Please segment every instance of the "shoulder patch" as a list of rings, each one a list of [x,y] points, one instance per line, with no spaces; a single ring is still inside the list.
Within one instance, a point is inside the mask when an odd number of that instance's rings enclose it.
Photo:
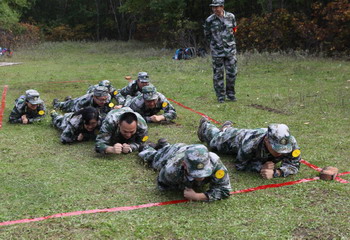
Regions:
[[[292,152],[292,156],[295,157],[299,157],[301,153],[302,152],[298,149],[296,149]]]
[[[169,104],[167,102],[163,102],[162,105],[163,109],[164,108]]]
[[[215,172],[215,177],[218,179],[222,179],[225,175],[225,171],[221,169]]]

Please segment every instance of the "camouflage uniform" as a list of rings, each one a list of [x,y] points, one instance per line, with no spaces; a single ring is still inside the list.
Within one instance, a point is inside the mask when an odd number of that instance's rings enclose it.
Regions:
[[[246,129],[239,129],[231,127],[228,127],[222,131],[212,124],[208,122],[204,122],[200,133],[203,137],[203,140],[209,145],[211,149],[216,150],[221,153],[232,154],[236,155],[236,159],[235,163],[237,170],[245,170],[257,172],[260,172],[263,164],[268,161],[275,163],[281,162],[281,166],[278,168],[282,173],[281,177],[286,177],[291,174],[295,174],[299,171],[301,157],[298,145],[294,137],[290,135],[288,140],[291,148],[289,152],[283,154],[279,157],[275,157],[269,152],[264,143],[264,139],[268,134],[268,128]],[[275,174],[274,177],[278,177]]]
[[[77,98],[63,102],[59,102],[53,106],[65,112],[76,112],[83,108],[90,106],[91,106],[95,108],[99,111],[99,113],[102,120],[112,108],[113,110],[114,104],[110,102],[111,100],[110,95],[108,95],[109,97],[106,103],[101,107],[95,103],[93,98],[94,94],[92,92],[91,94],[87,94]]]
[[[128,100],[141,94],[141,90],[138,85],[138,81],[144,82],[145,83],[149,83],[150,80],[147,72],[139,72],[138,75],[138,79],[131,82],[125,87],[119,90],[117,95],[116,98],[119,104],[121,105],[125,105],[127,100]]]
[[[137,119],[137,130],[135,134],[129,139],[125,139],[120,132],[119,124],[119,120],[124,112],[134,112],[129,108],[125,107],[120,109],[116,109],[109,112],[104,120],[103,120],[101,128],[96,140],[95,150],[100,153],[104,153],[107,147],[113,145],[117,143],[122,143],[120,144],[126,143],[131,146],[132,151],[137,150],[142,142],[146,141],[148,139],[147,134],[148,129],[147,125],[145,121],[140,114],[135,112]]]
[[[208,201],[218,200],[229,197],[230,195],[231,186],[229,176],[226,168],[216,154],[211,152],[208,153],[209,163],[211,167],[209,175],[208,173],[204,180],[200,182],[195,180],[193,176],[189,175],[188,172],[191,174],[192,170],[191,168],[187,173],[182,163],[186,160],[186,152],[189,148],[206,147],[198,144],[193,145],[189,145],[182,143],[179,143],[165,146],[157,151],[151,147],[147,148],[138,154],[143,160],[151,165],[153,169],[158,170],[159,174],[157,180],[157,185],[160,190],[169,190],[178,189],[183,190],[186,188],[203,188],[205,184],[210,184],[209,190],[203,193],[208,197]],[[203,163],[201,168],[204,168]]]
[[[224,16],[221,18],[213,14],[207,18],[203,27],[205,36],[210,45],[212,57],[213,69],[213,77],[214,89],[219,102],[223,102],[226,94],[229,100],[235,100],[235,83],[237,71],[236,44],[234,34],[234,30],[237,26],[234,14],[224,11]],[[224,69],[226,69],[226,91],[224,84]],[[212,2],[221,2],[216,0],[215,0]],[[210,4],[213,5],[220,6],[216,4]]]
[[[175,119],[177,116],[175,108],[173,107],[164,95],[156,91],[156,90],[153,85],[150,85],[142,88],[143,93],[146,90],[151,92],[144,93],[136,97],[135,97],[125,104],[126,107],[130,107],[133,111],[137,112],[143,116],[145,118],[146,122],[152,122],[150,117],[157,114],[162,110],[164,111],[164,116],[167,122]],[[153,100],[158,98],[155,108],[151,109],[147,108],[146,109],[145,100]]]
[[[51,115],[52,119],[52,124],[57,128],[63,131],[60,138],[62,143],[71,143],[77,141],[77,139],[80,133],[84,135],[83,141],[93,140],[95,139],[101,124],[100,120],[95,130],[91,132],[87,131],[84,127],[84,125],[81,114],[77,115],[73,115],[76,113],[72,112],[71,113],[67,113],[63,115],[60,115],[56,113],[52,113]]]
[[[25,114],[28,120],[28,123],[32,123],[41,121],[42,118],[45,117],[46,112],[46,108],[43,102],[39,97],[39,93],[35,90],[30,89],[26,91],[26,95],[23,95],[19,97],[19,98],[15,100],[15,105],[9,116],[9,122],[12,123],[22,123],[22,116]],[[31,110],[27,105],[27,101],[33,104],[37,104],[38,106],[35,110]],[[31,96],[34,92],[35,96]]]
[[[102,80],[102,81],[98,83],[100,84],[93,85],[88,88],[87,93],[87,94],[94,93],[94,90],[99,86],[104,86],[108,88],[109,93],[111,97],[112,100],[114,98],[118,102],[117,98],[118,90],[111,85],[109,80]]]

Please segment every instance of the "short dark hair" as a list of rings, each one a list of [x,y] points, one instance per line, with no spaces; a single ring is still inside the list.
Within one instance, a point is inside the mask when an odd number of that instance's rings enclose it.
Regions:
[[[88,124],[90,121],[94,119],[98,121],[99,119],[99,113],[97,109],[93,107],[89,106],[88,107],[81,109],[73,114],[76,115],[82,115],[82,119],[84,123],[84,124]]]
[[[137,117],[135,113],[131,112],[126,112],[122,114],[120,118],[120,121],[118,122],[122,123],[124,121],[129,124],[130,124],[135,121],[137,122]]]

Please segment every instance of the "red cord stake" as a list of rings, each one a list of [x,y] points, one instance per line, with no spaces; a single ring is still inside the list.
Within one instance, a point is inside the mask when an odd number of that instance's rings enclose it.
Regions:
[[[6,105],[6,96],[8,88],[8,85],[5,85],[4,88],[2,95],[1,103],[0,112],[0,129],[2,128],[2,124],[3,116]]]

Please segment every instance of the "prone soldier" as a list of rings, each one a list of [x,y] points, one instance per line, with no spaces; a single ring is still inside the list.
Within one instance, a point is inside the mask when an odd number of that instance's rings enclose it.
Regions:
[[[235,165],[237,170],[243,170],[257,172],[265,179],[269,179],[277,177],[286,177],[292,174],[296,174],[299,170],[301,157],[300,150],[294,137],[290,134],[288,126],[284,124],[270,124],[267,128],[245,129],[240,129],[232,127],[232,122],[226,121],[221,128],[217,128],[204,117],[200,121],[198,132],[199,140],[208,144],[210,148],[219,152],[223,153],[236,155]],[[280,167],[275,166],[281,161]]]
[[[100,84],[93,85],[88,88],[87,93],[88,94],[93,93],[95,89],[99,86],[103,86],[108,88],[109,93],[111,97],[112,100],[113,98],[117,100],[117,97],[116,97],[118,93],[117,89],[113,87],[113,84],[112,86],[109,80],[103,80],[98,83]]]
[[[30,89],[25,92],[25,95],[21,95],[18,99],[15,100],[15,105],[9,116],[9,122],[12,123],[20,123],[25,124],[37,122],[41,121],[42,118],[45,117],[46,112],[46,108],[43,101],[40,97],[40,95],[37,90],[32,89]]]
[[[215,153],[209,152],[207,148],[201,144],[195,144],[189,145],[182,143],[172,144],[174,145],[164,144],[157,150],[147,145],[140,149],[139,155],[143,160],[146,163],[159,172],[157,183],[159,190],[173,190],[177,189],[182,190],[185,198],[190,200],[199,201],[211,201],[218,200],[229,197],[231,188],[229,176],[226,168],[219,158]],[[210,184],[209,190],[202,192],[199,190],[207,184]]]

